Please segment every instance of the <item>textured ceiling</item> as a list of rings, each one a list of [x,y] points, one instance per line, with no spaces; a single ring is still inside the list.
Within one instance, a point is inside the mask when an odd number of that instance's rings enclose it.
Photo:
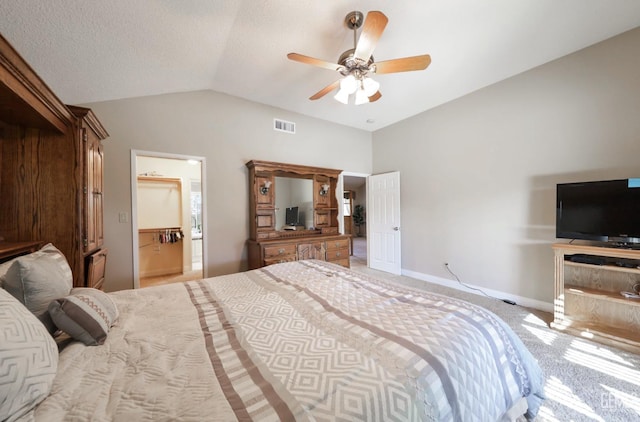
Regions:
[[[210,89],[357,128],[373,131],[534,67],[636,27],[640,24],[640,0],[407,0],[403,1],[231,0],[32,0],[4,1],[0,2],[0,31],[65,103],[78,104],[174,92]],[[433,61],[428,70],[377,76],[383,97],[377,102],[360,106],[339,104],[330,94],[316,102],[307,98],[339,77],[336,72],[290,61],[285,57],[290,51],[335,62],[343,51],[353,46],[353,33],[344,26],[344,17],[350,10],[380,10],[388,16],[389,22],[374,53],[377,61],[429,53]]]

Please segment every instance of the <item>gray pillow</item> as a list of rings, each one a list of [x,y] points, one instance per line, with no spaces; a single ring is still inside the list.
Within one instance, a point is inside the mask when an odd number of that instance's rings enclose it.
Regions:
[[[118,310],[112,299],[105,293],[97,289],[89,288],[74,288],[69,296],[52,301],[49,306],[49,312],[53,321],[58,328],[86,345],[99,345],[103,344],[111,327],[118,317]]]
[[[51,333],[55,333],[55,327],[47,311],[50,301],[68,295],[72,287],[73,280],[71,271],[63,255],[51,245],[47,245],[41,250],[15,259],[5,275],[3,287],[39,318]]]
[[[73,276],[72,271],[64,254],[59,250],[53,245],[53,244],[49,243],[43,246],[42,246],[40,250],[36,252],[36,254],[40,253],[48,255],[52,260],[58,264],[61,273],[64,279],[71,285],[73,284]]]
[[[58,361],[58,350],[55,342],[41,322],[18,301],[6,291],[0,288],[0,420],[14,421],[25,415],[49,395],[57,369]]]
[[[13,259],[0,264],[0,288],[2,288],[4,283],[4,279],[7,272],[10,267],[13,263],[14,259]]]

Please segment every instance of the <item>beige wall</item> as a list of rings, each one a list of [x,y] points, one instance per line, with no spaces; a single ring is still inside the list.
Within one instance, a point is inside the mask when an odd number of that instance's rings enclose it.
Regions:
[[[551,245],[555,240],[555,184],[561,182],[640,176],[640,28],[486,88],[377,132],[373,136],[373,173],[397,170],[401,171],[402,265],[404,272],[442,279],[452,279],[443,266],[444,261],[464,281],[478,286],[544,302],[552,302],[553,292],[553,263]]]
[[[206,170],[207,230],[205,234],[208,259],[206,271],[209,276],[235,272],[246,269],[246,251],[245,242],[248,236],[248,186],[246,161],[256,159],[333,168],[362,173],[371,173],[371,133],[335,124],[211,91],[197,91],[89,104],[111,136],[105,141],[105,243],[109,250],[105,288],[110,291],[133,287],[132,242],[131,223],[119,223],[118,216],[120,212],[131,212],[131,189],[130,156],[132,149],[206,157]],[[297,123],[295,135],[277,132],[272,129],[274,117]]]

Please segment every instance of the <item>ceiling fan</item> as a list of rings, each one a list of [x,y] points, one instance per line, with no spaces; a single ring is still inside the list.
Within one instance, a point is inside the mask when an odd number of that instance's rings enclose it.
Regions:
[[[345,18],[345,25],[354,32],[354,48],[343,52],[336,63],[330,62],[296,53],[290,53],[286,56],[291,60],[339,72],[343,77],[322,89],[308,99],[315,100],[321,98],[338,87],[340,88],[334,98],[347,105],[351,94],[355,94],[355,105],[377,101],[382,95],[379,90],[379,83],[371,78],[371,74],[385,74],[426,69],[431,62],[431,57],[427,55],[422,55],[375,62],[372,53],[388,22],[388,18],[381,11],[369,11],[365,21],[360,11],[354,11],[347,14]],[[363,27],[359,38],[356,42],[357,28]]]

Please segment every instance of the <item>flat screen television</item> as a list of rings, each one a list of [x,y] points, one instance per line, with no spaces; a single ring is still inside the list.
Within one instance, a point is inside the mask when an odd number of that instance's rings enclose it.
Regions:
[[[578,239],[611,243],[615,244],[636,246],[640,245],[640,178],[615,180],[557,184],[556,230],[556,238]]]
[[[299,207],[296,206],[292,207],[288,207],[286,208],[285,217],[285,225],[290,226],[298,226],[299,214],[298,208]]]

